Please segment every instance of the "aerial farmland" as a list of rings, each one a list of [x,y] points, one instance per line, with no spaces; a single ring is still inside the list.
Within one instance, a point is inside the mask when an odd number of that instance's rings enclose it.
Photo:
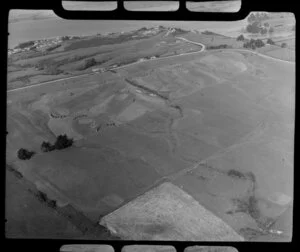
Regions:
[[[268,41],[265,34],[255,36],[242,29],[239,38],[225,35],[209,29],[202,31],[174,26],[151,25],[125,32],[79,36],[67,36],[22,43],[14,49],[9,49],[7,95],[6,171],[6,237],[39,238],[157,240],[224,241],[290,241],[292,235],[293,181],[295,94],[295,22],[288,13],[256,16],[259,22],[268,22],[270,26],[258,27],[262,30],[274,25]],[[290,37],[282,37],[283,29]],[[254,25],[250,18],[248,26]]]

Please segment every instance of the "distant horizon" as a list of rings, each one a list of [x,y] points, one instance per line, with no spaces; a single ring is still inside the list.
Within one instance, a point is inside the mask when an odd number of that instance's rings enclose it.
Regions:
[[[21,43],[35,40],[46,39],[50,39],[55,37],[68,36],[93,36],[100,33],[102,34],[128,32],[145,27],[151,27],[161,25],[168,27],[176,27],[191,30],[196,30],[200,32],[205,30],[209,30],[224,35],[232,37],[238,36],[241,32],[247,22],[247,16],[244,20],[222,22],[218,21],[171,21],[121,20],[67,20],[58,16],[51,10],[11,10],[9,14],[9,21],[8,28],[9,32],[8,41],[8,48],[12,49]]]
[[[9,32],[8,41],[8,48],[12,49],[19,44],[25,42],[34,40],[45,39],[61,36],[90,36],[98,34],[105,34],[113,32],[119,33],[132,31],[144,27],[151,27],[161,25],[169,27],[175,27],[191,30],[197,30],[201,31],[208,29],[216,32],[219,30],[224,30],[228,31],[232,30],[236,30],[236,26],[241,26],[238,24],[246,22],[244,20],[227,22],[209,21],[151,21],[143,20],[139,21],[133,20],[66,20],[58,16],[51,10],[11,10],[9,14],[9,21],[8,28]]]

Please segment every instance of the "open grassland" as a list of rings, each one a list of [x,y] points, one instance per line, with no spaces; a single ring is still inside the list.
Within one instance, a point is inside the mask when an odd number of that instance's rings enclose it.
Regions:
[[[196,51],[200,50],[198,46],[177,39],[173,36],[166,37],[167,28],[153,28],[152,30],[142,29],[136,31],[123,34],[114,34],[107,36],[95,36],[87,37],[83,39],[65,42],[61,47],[64,47],[63,51],[54,51],[50,53],[40,53],[40,56],[34,56],[29,53],[23,55],[23,57],[16,55],[12,57],[8,67],[8,89],[16,88],[41,82],[63,78],[78,74],[82,74],[86,72],[90,72],[93,67],[100,67],[105,68],[117,65],[122,65],[132,63],[152,57],[162,57]],[[87,65],[86,61],[92,59],[96,61],[92,65]]]
[[[83,234],[72,223],[59,214],[53,209],[49,208],[46,204],[41,203],[33,194],[34,188],[28,188],[25,183],[20,180],[20,177],[15,176],[12,172],[7,170],[6,175],[6,214],[5,212],[6,220],[6,227],[5,234],[7,238],[54,238],[58,239],[63,236],[66,238],[80,238]]]
[[[148,29],[140,29],[140,39],[131,39],[118,44],[96,46],[100,40],[92,37],[74,46],[85,47],[38,58],[22,59],[10,67],[10,74],[18,73],[22,77],[19,65],[25,64],[32,65],[42,61],[59,66],[64,71],[85,72],[77,69],[87,58],[94,58],[102,66],[129,63],[136,57],[160,56],[158,59],[145,61],[107,71],[41,84],[7,93],[7,162],[15,167],[24,178],[32,183],[51,200],[61,208],[73,207],[94,225],[100,228],[99,220],[113,233],[124,238],[150,239],[271,240],[288,241],[291,237],[291,207],[293,203],[293,147],[295,104],[295,65],[254,54],[246,50],[211,50],[199,51],[204,47],[176,38],[174,34],[207,45],[229,44],[234,48],[243,46],[236,39],[209,33],[185,32],[170,29],[147,36]],[[73,146],[67,149],[42,152],[41,145],[44,140],[54,144],[55,139],[63,133],[74,140]],[[30,160],[23,161],[17,158],[17,152],[21,147],[37,152]],[[139,217],[137,226],[129,225],[137,213]],[[262,53],[275,53],[275,45]],[[206,225],[207,233],[199,229],[199,224]],[[150,197],[148,202],[140,201],[146,195]],[[14,218],[19,218],[20,213],[14,211]],[[78,237],[71,231],[65,231],[71,236]],[[9,88],[14,85],[10,75]],[[78,57],[70,60],[72,53]],[[173,206],[172,212],[166,202]]]
[[[287,48],[277,48],[277,49],[269,51],[266,53],[265,54],[272,57],[284,60],[295,62],[295,58],[296,54],[295,55],[295,50]]]

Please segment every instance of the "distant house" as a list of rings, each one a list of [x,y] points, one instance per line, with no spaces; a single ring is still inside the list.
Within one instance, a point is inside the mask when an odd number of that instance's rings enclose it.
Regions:
[[[150,59],[155,59],[156,57],[157,56],[154,56],[150,57]]]

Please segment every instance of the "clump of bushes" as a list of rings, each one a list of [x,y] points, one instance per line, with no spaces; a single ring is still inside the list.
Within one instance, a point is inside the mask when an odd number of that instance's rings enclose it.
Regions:
[[[96,60],[93,58],[89,58],[91,59],[86,59],[83,64],[84,65],[82,65],[77,69],[80,70],[84,70],[91,67],[96,65],[98,64]]]
[[[17,48],[23,49],[34,45],[34,41],[27,41],[29,42],[25,42],[21,43],[17,46],[14,48],[19,49]]]
[[[48,142],[44,142],[41,144],[41,148],[42,152],[49,152],[55,150],[55,146]]]
[[[248,21],[248,25],[246,27],[247,32],[257,34],[259,33],[263,35],[265,34],[274,32],[274,28],[270,27],[269,23],[265,22],[263,24],[263,21],[269,19],[269,16],[265,13],[255,13],[257,14],[251,13],[247,20]]]
[[[31,159],[31,158],[35,153],[34,151],[30,151],[26,149],[22,148],[18,150],[17,155],[19,159],[23,160],[27,160]]]
[[[243,35],[242,34],[238,36],[236,40],[239,41],[244,41],[245,39]]]
[[[207,49],[222,49],[231,48],[229,45],[225,44],[219,44],[221,45],[212,46],[208,46]]]
[[[276,43],[271,39],[269,37],[266,43],[272,45],[274,45]]]
[[[282,43],[281,46],[282,48],[286,48],[287,46],[287,44],[286,43]]]
[[[52,208],[56,208],[57,207],[56,202],[57,201],[49,199],[46,193],[39,191],[38,192],[36,195],[40,201],[44,202],[44,203],[48,204],[48,206]]]
[[[260,33],[261,34],[267,34],[268,30],[270,34],[271,33],[274,32],[274,28],[272,27],[269,28],[269,31],[266,26],[262,26],[260,22],[255,22],[251,24],[249,24],[247,25],[246,30],[247,32],[256,34]]]
[[[68,138],[66,134],[62,135],[59,135],[56,140],[56,142],[52,145],[51,143],[47,142],[44,141],[41,145],[41,148],[42,152],[48,152],[52,151],[56,149],[59,150],[67,148],[73,145],[73,139]]]
[[[66,41],[70,40],[70,37],[68,36],[62,36],[61,39],[62,41]]]
[[[254,50],[254,49],[259,48],[265,46],[265,43],[260,39],[251,39],[251,40],[244,43],[243,47],[246,48],[250,48]]]

